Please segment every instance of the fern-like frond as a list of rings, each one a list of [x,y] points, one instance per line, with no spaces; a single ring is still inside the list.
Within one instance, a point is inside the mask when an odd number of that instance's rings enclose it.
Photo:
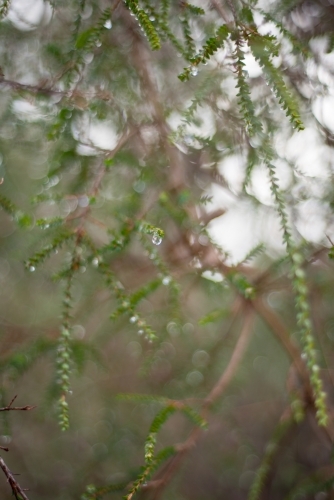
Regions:
[[[199,54],[194,57],[190,59],[191,65],[184,69],[182,73],[177,76],[181,81],[185,81],[189,80],[190,76],[196,76],[198,69],[199,64],[204,63],[220,48],[223,46],[228,37],[230,33],[229,28],[225,25],[221,25],[217,30],[214,36],[209,38],[203,46]]]
[[[277,426],[271,439],[266,447],[265,454],[261,464],[258,470],[257,470],[255,478],[251,486],[250,491],[248,496],[248,500],[258,500],[261,498],[261,494],[265,485],[265,482],[270,470],[272,462],[279,448],[282,439],[294,423],[294,419],[291,417],[283,420]]]
[[[273,37],[269,36],[261,36],[253,33],[248,33],[247,41],[252,52],[255,58],[259,63],[263,70],[268,83],[293,126],[298,130],[303,130],[304,126],[301,119],[296,99],[287,87],[280,70],[275,67],[272,61],[272,57],[278,55],[278,47],[275,45]]]
[[[161,44],[160,39],[155,27],[151,21],[149,17],[144,10],[139,7],[137,0],[124,0],[125,5],[129,10],[135,17],[138,23],[143,30],[147,38],[149,43],[152,50],[158,50],[161,48]]]
[[[237,95],[241,113],[244,120],[246,131],[251,137],[262,132],[262,125],[260,119],[256,116],[255,107],[250,95],[250,88],[247,80],[248,76],[244,69],[245,64],[244,61],[244,54],[241,48],[242,41],[239,37],[236,43],[236,49],[234,54],[237,79],[236,87],[239,89]]]

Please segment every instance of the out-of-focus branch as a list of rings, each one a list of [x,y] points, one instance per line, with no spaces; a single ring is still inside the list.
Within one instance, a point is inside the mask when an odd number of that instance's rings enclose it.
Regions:
[[[313,392],[310,383],[310,376],[306,366],[302,359],[300,349],[295,344],[290,337],[289,334],[281,320],[273,310],[268,308],[261,299],[256,299],[251,302],[251,306],[256,310],[259,315],[265,322],[276,336],[287,352],[295,365],[298,372],[304,384],[305,394],[308,403],[313,403]]]
[[[245,300],[244,323],[240,335],[229,362],[222,375],[205,400],[202,407],[202,414],[203,418],[207,419],[210,408],[219,398],[226,389],[232,380],[242,360],[249,342],[254,316],[253,312]],[[143,491],[150,490],[154,490],[153,499],[158,500],[166,486],[170,481],[181,464],[184,458],[189,451],[194,448],[198,440],[202,433],[202,428],[194,427],[186,441],[176,446],[177,452],[155,478],[147,484]]]
[[[249,342],[254,316],[247,303],[244,313],[244,323],[238,340],[228,365],[221,377],[211,391],[205,401],[204,407],[209,408],[222,394],[230,383],[238,368],[243,357]]]

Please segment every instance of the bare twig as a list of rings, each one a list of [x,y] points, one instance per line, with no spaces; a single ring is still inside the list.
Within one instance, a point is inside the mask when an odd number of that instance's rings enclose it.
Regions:
[[[247,309],[245,312],[244,324],[238,340],[228,365],[221,377],[211,391],[205,401],[205,408],[209,408],[222,394],[230,383],[238,368],[248,345],[254,317],[247,303]]]
[[[12,492],[16,500],[29,500],[25,493],[25,490],[20,487],[14,476],[14,475],[9,469],[2,458],[0,456],[0,466],[3,471],[12,490]]]
[[[17,397],[17,395],[15,395],[10,402],[6,407],[0,408],[0,411],[8,411],[15,410],[24,411],[28,411],[33,409],[37,407],[32,405],[28,405],[21,407],[13,407],[12,405],[15,400]]]

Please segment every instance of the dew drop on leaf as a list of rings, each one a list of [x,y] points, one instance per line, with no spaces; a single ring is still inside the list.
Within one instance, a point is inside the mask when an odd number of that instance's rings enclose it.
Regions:
[[[105,21],[104,27],[107,29],[111,29],[112,27],[112,23],[110,19],[109,19]]]
[[[162,280],[162,284],[166,286],[170,284],[171,281],[171,277],[169,276],[165,276]]]
[[[158,235],[160,234],[155,233],[154,235],[153,233],[152,239],[152,243],[155,245],[160,245],[162,241],[162,238]]]
[[[31,265],[30,267],[29,265],[29,270],[30,272],[34,272],[36,269],[35,267]]]
[[[198,68],[196,66],[192,66],[190,70],[192,76],[197,76],[198,74]]]

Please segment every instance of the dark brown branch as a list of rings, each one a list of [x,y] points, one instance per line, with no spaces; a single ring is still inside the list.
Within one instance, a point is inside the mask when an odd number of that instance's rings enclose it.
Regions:
[[[12,405],[15,400],[17,397],[17,395],[15,395],[11,401],[6,407],[0,408],[0,411],[8,411],[15,410],[24,411],[28,411],[33,409],[37,407],[32,405],[27,405],[23,407],[13,407]]]
[[[22,489],[16,480],[13,473],[11,473],[11,472],[7,466],[2,458],[0,456],[0,466],[3,471],[12,490],[12,492],[16,500],[29,500],[25,493],[25,490]]]

